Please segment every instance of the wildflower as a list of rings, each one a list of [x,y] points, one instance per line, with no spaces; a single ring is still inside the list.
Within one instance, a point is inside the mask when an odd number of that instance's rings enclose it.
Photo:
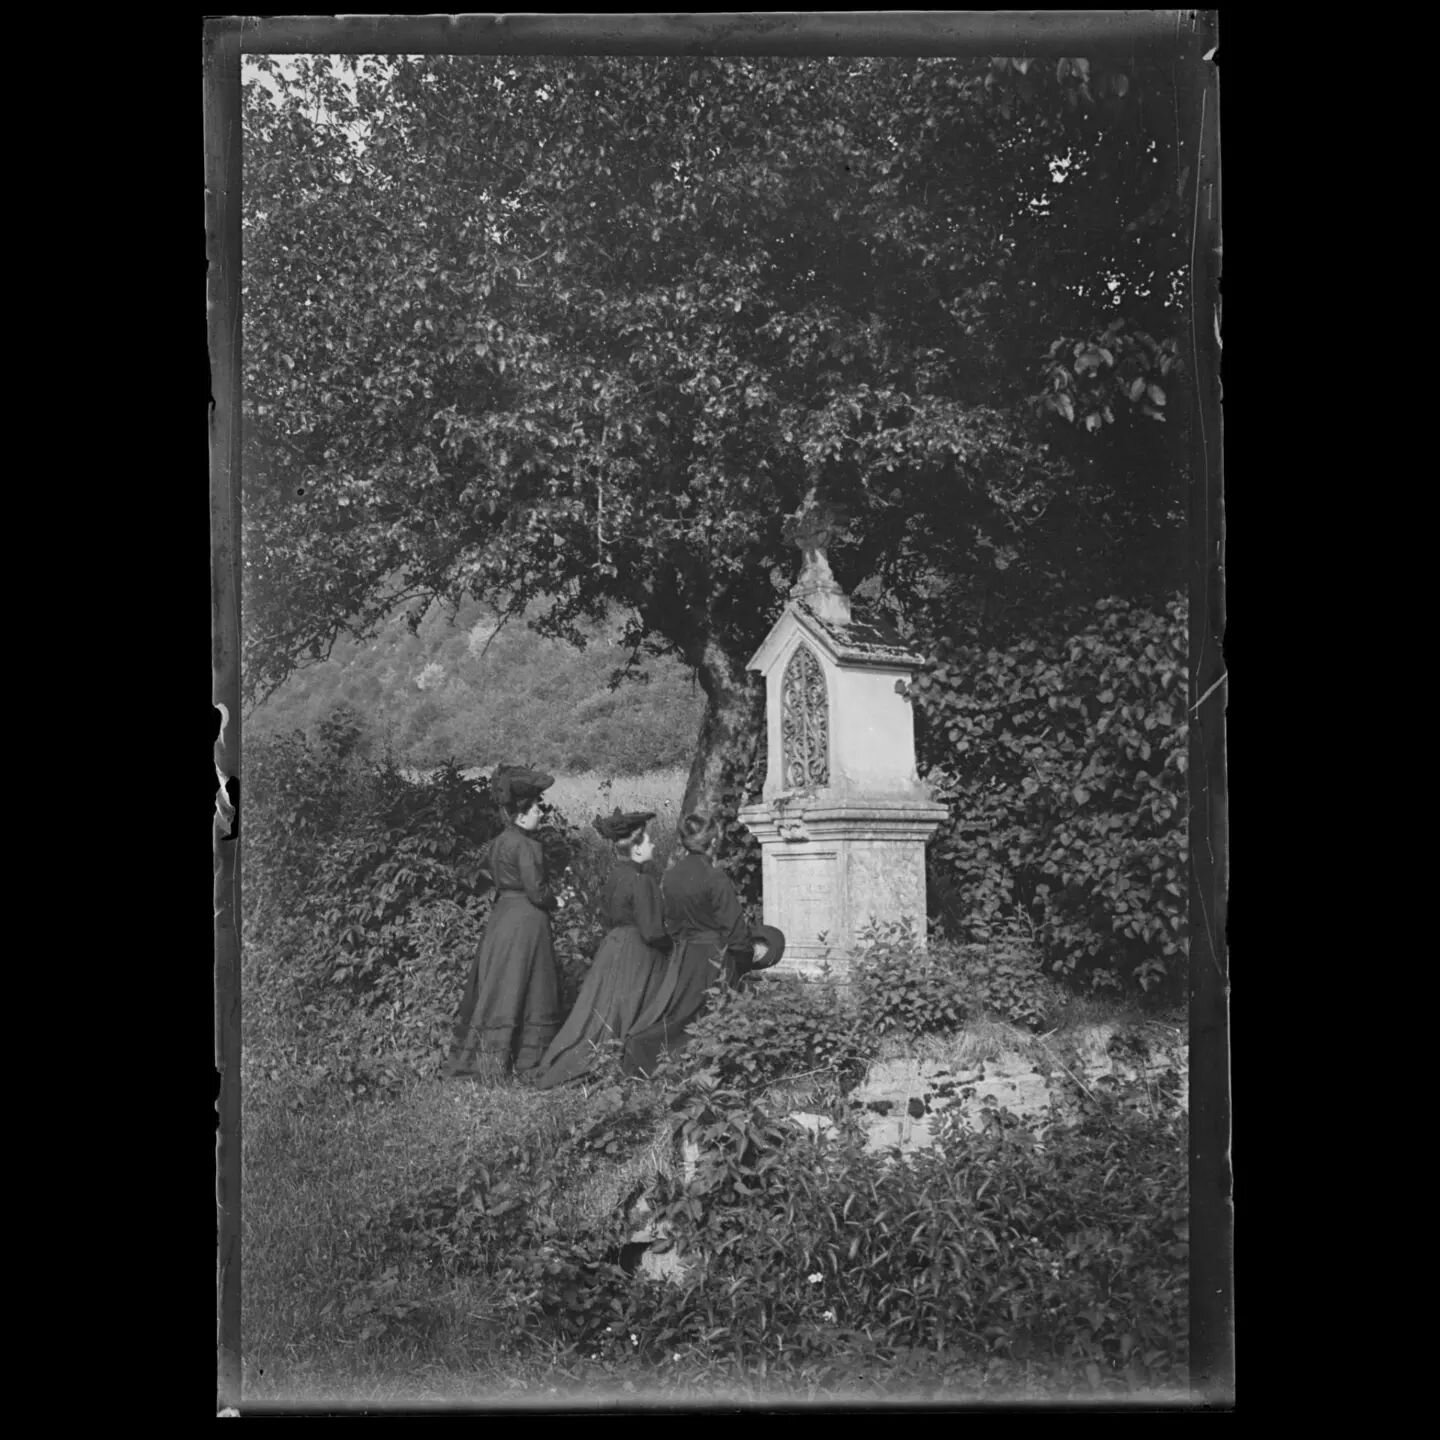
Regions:
[[[832,1309],[827,1309],[822,1315],[822,1319],[829,1323],[834,1323],[836,1319],[836,1312]]]
[[[813,1285],[821,1282],[823,1278],[823,1274],[820,1272],[814,1272],[808,1276],[808,1283]]]

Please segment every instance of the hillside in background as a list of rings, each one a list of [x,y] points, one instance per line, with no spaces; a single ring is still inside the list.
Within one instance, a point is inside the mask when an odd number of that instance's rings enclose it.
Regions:
[[[390,747],[401,764],[427,769],[451,758],[463,766],[490,767],[503,760],[522,760],[571,772],[634,775],[661,767],[689,766],[703,709],[703,695],[684,666],[670,658],[648,658],[643,671],[612,689],[611,678],[630,656],[619,642],[620,624],[592,627],[584,650],[535,635],[520,619],[501,625],[493,612],[472,603],[451,616],[440,606],[432,608],[414,634],[397,615],[371,641],[340,640],[328,660],[299,670],[246,719],[246,737],[254,739],[296,729],[310,730],[342,704],[353,708],[369,723],[372,748]]]

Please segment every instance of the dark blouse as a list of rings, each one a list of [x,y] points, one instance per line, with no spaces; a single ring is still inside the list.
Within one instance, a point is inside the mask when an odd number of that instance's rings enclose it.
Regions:
[[[738,895],[731,880],[704,856],[691,852],[682,857],[665,876],[663,890],[665,925],[671,936],[715,933],[719,947],[749,949],[752,943]]]
[[[620,860],[613,868],[607,880],[602,903],[606,923],[611,927],[635,925],[645,942],[655,948],[668,949],[671,942],[666,932],[659,887],[655,879],[633,860]]]
[[[490,876],[498,892],[524,893],[538,909],[554,909],[557,900],[546,880],[544,854],[541,841],[512,823],[491,841],[481,868]]]

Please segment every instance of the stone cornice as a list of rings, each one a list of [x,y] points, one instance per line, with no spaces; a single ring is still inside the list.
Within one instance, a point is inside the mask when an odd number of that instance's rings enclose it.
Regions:
[[[739,809],[738,820],[760,840],[803,842],[807,839],[851,837],[874,831],[872,838],[928,839],[948,816],[947,807],[939,803],[899,798],[893,801],[877,800],[775,804],[762,802]]]

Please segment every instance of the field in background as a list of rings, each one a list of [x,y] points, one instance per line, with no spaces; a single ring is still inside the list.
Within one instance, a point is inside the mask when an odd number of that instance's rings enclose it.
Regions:
[[[689,771],[681,766],[651,770],[642,774],[608,777],[597,772],[559,773],[545,797],[567,820],[586,830],[596,814],[609,814],[617,807],[624,811],[650,810],[656,812],[655,833],[674,833],[681,817],[680,808]],[[469,778],[486,778],[493,770],[476,767],[461,771]],[[413,771],[406,772],[418,777],[422,772]]]
[[[608,814],[618,806],[622,810],[654,810],[658,816],[657,829],[674,830],[680,818],[680,808],[688,773],[684,768],[675,767],[650,771],[640,775],[608,778],[593,772],[557,776],[555,784],[547,793],[547,798],[569,820],[581,826],[588,825],[597,813]]]

